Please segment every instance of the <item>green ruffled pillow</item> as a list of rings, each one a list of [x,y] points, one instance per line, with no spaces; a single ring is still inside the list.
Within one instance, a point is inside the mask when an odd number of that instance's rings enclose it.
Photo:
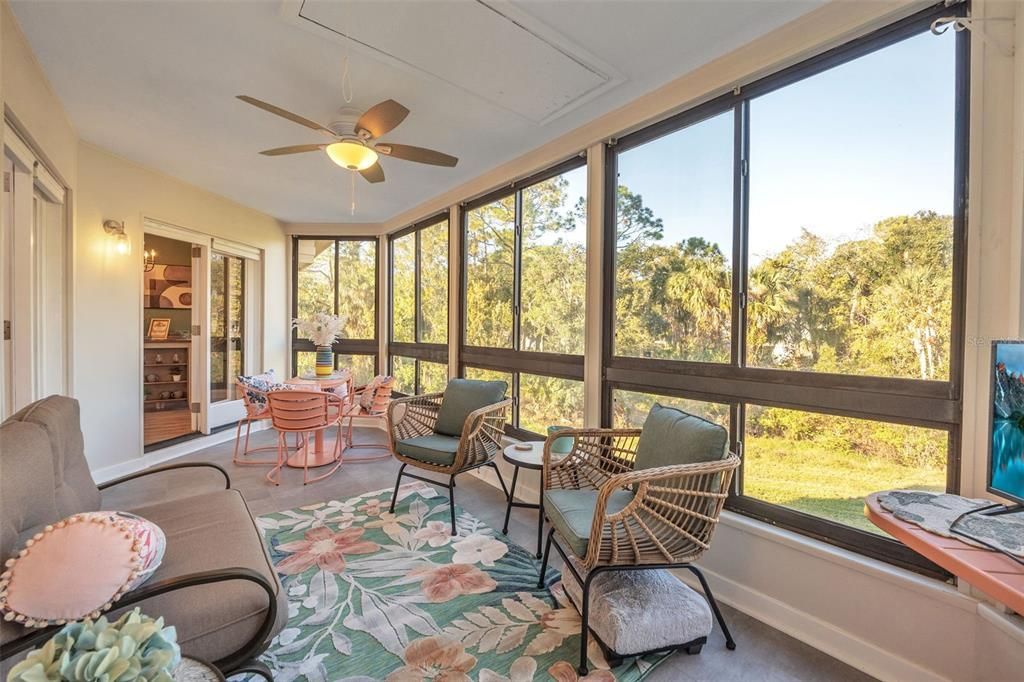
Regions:
[[[26,659],[12,668],[7,678],[7,682],[173,682],[172,672],[180,662],[180,649],[176,641],[176,631],[173,626],[165,627],[162,618],[153,620],[136,608],[110,623],[105,616],[95,620],[87,620],[66,625],[41,648],[30,653]]]

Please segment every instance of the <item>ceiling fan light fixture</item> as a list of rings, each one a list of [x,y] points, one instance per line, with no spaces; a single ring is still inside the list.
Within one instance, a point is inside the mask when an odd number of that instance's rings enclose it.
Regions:
[[[364,170],[374,165],[379,157],[377,152],[359,142],[348,140],[343,140],[327,146],[325,151],[332,161],[341,167],[356,171]]]

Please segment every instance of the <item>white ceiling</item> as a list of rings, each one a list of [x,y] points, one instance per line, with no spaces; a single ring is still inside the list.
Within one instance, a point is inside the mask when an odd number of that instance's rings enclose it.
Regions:
[[[289,222],[381,222],[585,123],[819,6],[823,0],[364,0],[120,1],[11,1],[12,9],[40,62],[84,140]],[[350,176],[320,152],[273,158],[256,154],[264,148],[324,141],[315,132],[260,111],[235,99],[235,94],[251,95],[328,125],[343,105],[341,64],[348,49],[355,106],[361,111],[386,98],[396,99],[413,112],[386,140],[434,148],[461,158],[457,168],[438,168],[383,158],[387,182],[372,186],[357,177],[355,217],[349,211]]]

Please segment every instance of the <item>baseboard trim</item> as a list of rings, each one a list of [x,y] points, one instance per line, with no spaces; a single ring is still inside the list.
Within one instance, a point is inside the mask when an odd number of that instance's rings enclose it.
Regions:
[[[207,435],[146,453],[141,457],[92,471],[93,477],[98,484],[123,476],[135,473],[143,470],[198,451],[217,444],[235,439],[235,429],[219,430]],[[252,433],[268,429],[268,424],[259,423],[252,426]]]
[[[857,669],[881,680],[896,682],[911,680],[918,682],[941,682],[949,679],[833,625],[770,596],[750,588],[702,567],[717,600],[724,603]],[[689,571],[676,572],[677,577],[699,591],[699,582]]]
[[[217,429],[210,434],[146,453],[137,458],[91,471],[96,483],[102,483],[149,468],[235,438],[235,427],[230,428]],[[379,419],[362,419],[357,417],[353,426],[381,428]],[[252,432],[267,430],[271,427],[266,421],[252,424]]]

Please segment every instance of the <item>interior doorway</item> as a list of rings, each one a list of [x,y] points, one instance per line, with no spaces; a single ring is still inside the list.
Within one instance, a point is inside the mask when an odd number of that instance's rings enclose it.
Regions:
[[[189,242],[158,235],[146,233],[144,238],[143,283],[143,422],[144,446],[148,448],[199,433],[198,399],[195,382],[196,369],[195,334],[197,328],[194,290],[201,249]]]
[[[69,331],[70,269],[66,189],[15,130],[6,125],[3,140],[3,189],[0,216],[0,310],[3,322],[3,348],[0,354],[0,420],[32,402],[51,394],[70,393]]]

